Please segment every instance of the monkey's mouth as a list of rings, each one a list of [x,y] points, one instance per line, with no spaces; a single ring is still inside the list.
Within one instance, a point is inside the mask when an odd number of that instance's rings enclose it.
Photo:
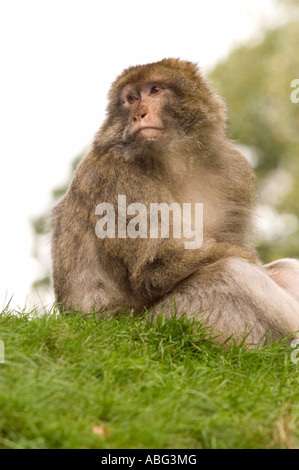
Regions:
[[[135,132],[134,137],[139,136],[141,136],[147,139],[151,140],[156,138],[160,135],[163,130],[162,128],[154,127],[139,127]]]

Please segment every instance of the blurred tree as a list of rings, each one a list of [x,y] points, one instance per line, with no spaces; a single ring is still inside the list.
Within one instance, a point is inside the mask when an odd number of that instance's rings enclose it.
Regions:
[[[274,30],[267,31],[261,43],[239,47],[233,51],[227,59],[217,65],[210,75],[215,86],[225,98],[230,112],[230,120],[229,131],[232,139],[242,144],[241,148],[254,166],[258,179],[258,195],[259,213],[263,220],[258,238],[258,245],[262,258],[266,262],[282,256],[299,257],[299,184],[299,104],[291,102],[291,93],[295,90],[291,86],[292,81],[299,78],[299,26],[298,15],[295,19]]]
[[[33,255],[37,259],[39,266],[37,279],[32,286],[32,294],[38,292],[37,297],[42,300],[47,299],[48,295],[47,294],[50,284],[50,267],[51,263],[50,261],[49,238],[48,234],[49,230],[48,223],[50,213],[49,209],[49,213],[39,216],[31,221],[34,233],[34,242],[33,240],[34,251]],[[52,191],[52,200],[51,207],[55,206],[66,192],[75,171],[85,152],[83,152],[74,159],[71,165],[71,169],[69,178],[63,186],[56,188]],[[36,295],[32,296],[36,298]]]
[[[285,4],[291,4],[293,20],[275,29],[266,31],[262,40],[258,43],[243,45],[236,49],[222,62],[218,64],[210,74],[210,78],[220,93],[225,97],[230,113],[229,133],[232,139],[236,141],[255,169],[258,179],[258,195],[259,219],[261,228],[257,237],[258,248],[265,263],[280,257],[299,257],[299,104],[291,102],[291,82],[295,79],[299,79],[299,21],[293,6],[299,5],[297,0],[283,0]],[[49,286],[50,278],[49,259],[46,263],[42,254],[44,243],[40,243],[46,234],[45,217],[41,216],[32,222],[35,233],[35,255],[41,266],[41,277],[34,283],[35,288]],[[53,190],[53,207],[65,192],[71,179],[63,187]],[[77,166],[83,155],[79,155],[73,162],[71,176]]]

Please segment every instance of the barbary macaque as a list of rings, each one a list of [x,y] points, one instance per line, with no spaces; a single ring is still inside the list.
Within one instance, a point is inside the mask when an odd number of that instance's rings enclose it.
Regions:
[[[92,147],[79,166],[67,193],[54,210],[52,220],[52,241],[53,277],[56,299],[62,311],[78,310],[83,313],[100,312],[115,314],[133,311],[137,315],[147,308],[155,313],[196,315],[216,332],[223,341],[230,336],[238,343],[246,335],[246,342],[261,345],[266,337],[276,340],[299,330],[299,260],[282,260],[263,267],[252,241],[255,200],[255,177],[247,161],[226,136],[227,110],[221,98],[213,91],[193,63],[177,59],[164,59],[159,62],[129,67],[112,83],[106,119],[94,140]],[[195,245],[190,245],[190,236],[194,235]]]

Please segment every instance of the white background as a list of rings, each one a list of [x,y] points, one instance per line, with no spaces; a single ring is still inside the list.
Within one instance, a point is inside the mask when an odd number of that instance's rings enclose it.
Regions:
[[[12,307],[30,305],[34,301],[28,297],[29,288],[37,273],[37,265],[32,256],[32,232],[29,219],[50,209],[50,192],[56,186],[64,183],[69,172],[71,160],[90,144],[104,117],[107,93],[112,80],[127,66],[159,60],[165,57],[177,57],[197,62],[205,73],[239,43],[248,39],[261,40],[262,27],[274,25],[282,20],[281,9],[271,0],[184,0],[153,0],[149,2],[112,0],[0,0],[0,135],[1,169],[0,199],[1,207],[0,280],[0,309],[13,294]]]

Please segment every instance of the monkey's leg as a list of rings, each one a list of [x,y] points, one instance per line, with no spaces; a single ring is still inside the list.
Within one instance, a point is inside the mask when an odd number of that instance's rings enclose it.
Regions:
[[[264,266],[270,276],[278,285],[284,289],[299,302],[299,260],[285,258],[277,260]]]
[[[198,314],[214,331],[221,334],[221,340],[233,335],[236,341],[242,340],[244,334],[248,333],[247,343],[259,343],[265,334],[270,334],[271,339],[276,340],[283,337],[299,329],[299,303],[269,277],[264,269],[243,259],[230,257],[216,262],[202,269],[179,284],[158,303],[154,307],[156,313],[163,312],[170,314],[174,312],[174,298],[178,314],[186,313],[190,315]]]
[[[130,311],[130,307],[127,304],[127,299],[120,291],[116,285],[102,268],[98,266],[96,258],[91,258],[87,266],[78,267],[74,266],[71,272],[71,276],[66,277],[62,286],[59,277],[56,281],[54,274],[54,285],[57,298],[60,305],[61,311],[70,311],[77,310],[89,315],[92,311],[99,312],[105,311],[108,314],[115,314],[122,312]]]

